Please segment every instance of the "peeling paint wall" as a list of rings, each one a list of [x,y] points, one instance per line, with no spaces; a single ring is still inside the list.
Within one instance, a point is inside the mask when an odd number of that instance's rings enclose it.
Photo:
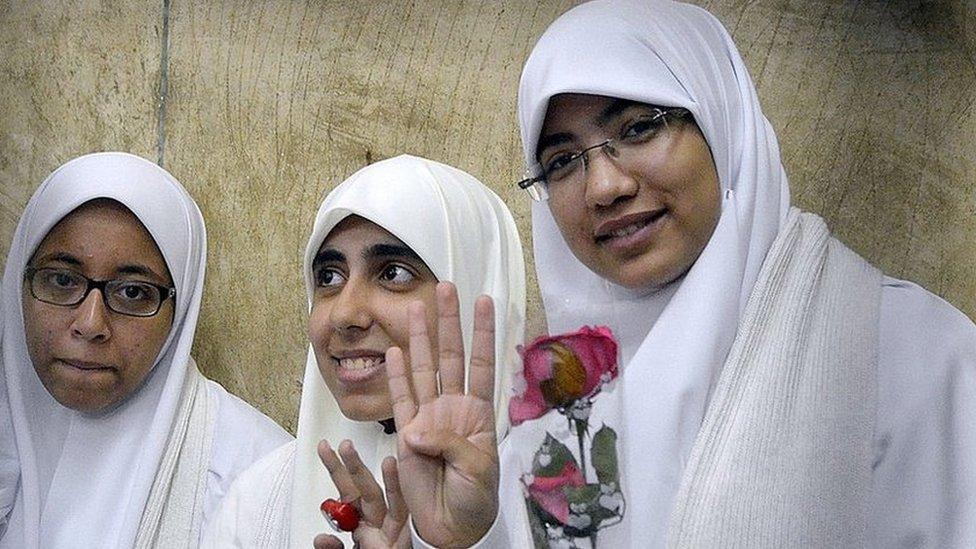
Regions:
[[[330,188],[364,164],[408,151],[464,168],[494,188],[513,209],[529,253],[528,201],[511,187],[522,170],[514,114],[516,86],[522,63],[545,26],[575,2],[342,1],[52,1],[0,0],[0,254],[5,258],[17,220],[29,196],[47,173],[74,156],[97,150],[126,150],[161,162],[194,194],[208,223],[210,254],[204,302],[194,354],[206,373],[294,430],[305,356],[305,305],[300,272],[302,252],[319,201]],[[796,205],[822,214],[839,237],[891,275],[918,281],[974,317],[976,302],[976,2],[890,1],[702,0],[731,30],[753,75],[765,111],[778,133]],[[545,329],[529,258],[530,271],[530,336]]]

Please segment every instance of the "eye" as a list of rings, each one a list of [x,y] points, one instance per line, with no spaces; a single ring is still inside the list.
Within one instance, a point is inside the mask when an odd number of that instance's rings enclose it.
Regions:
[[[49,271],[45,277],[44,282],[51,287],[59,289],[72,289],[82,284],[81,278],[77,275],[68,271]]]
[[[315,283],[317,287],[326,288],[333,288],[342,285],[346,280],[345,276],[340,272],[333,268],[322,267],[315,272]]]
[[[578,152],[565,151],[556,154],[544,163],[544,172],[548,180],[559,180],[572,172],[576,167],[579,156]]]
[[[129,302],[154,301],[158,295],[158,290],[154,287],[145,283],[134,281],[124,281],[119,284],[114,292],[117,297]]]
[[[401,265],[395,264],[389,264],[383,268],[380,274],[379,279],[384,282],[396,285],[405,284],[413,281],[416,277],[409,269]]]
[[[640,143],[651,139],[657,135],[665,126],[665,118],[663,113],[653,113],[640,116],[627,122],[623,127],[620,133],[620,139],[625,142]]]

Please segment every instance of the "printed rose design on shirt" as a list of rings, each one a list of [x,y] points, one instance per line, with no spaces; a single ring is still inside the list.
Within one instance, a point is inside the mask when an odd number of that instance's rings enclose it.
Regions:
[[[597,531],[622,521],[625,505],[619,482],[615,431],[606,425],[590,435],[589,415],[593,402],[604,385],[617,377],[617,343],[608,327],[583,327],[579,331],[561,335],[540,337],[527,346],[519,349],[523,364],[524,390],[510,401],[509,414],[512,426],[541,417],[553,409],[566,417],[571,431],[576,434],[579,458],[564,444],[547,432],[545,440],[534,456],[531,471],[521,477],[535,543],[541,547],[575,547],[579,538],[590,538],[591,546],[597,547]],[[587,479],[587,456],[596,478]]]

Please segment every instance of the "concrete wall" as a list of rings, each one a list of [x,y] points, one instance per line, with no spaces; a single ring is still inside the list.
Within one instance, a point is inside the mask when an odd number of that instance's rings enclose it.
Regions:
[[[105,1],[0,0],[0,258],[5,257],[17,220],[29,196],[48,172],[74,156],[97,150],[126,150],[161,162],[195,195],[207,221],[210,248],[208,277],[195,353],[202,370],[294,430],[306,349],[304,330],[306,315],[300,271],[301,256],[316,208],[324,194],[352,171],[372,161],[407,152],[458,165],[496,189],[514,211],[529,252],[528,201],[510,186],[522,170],[514,112],[517,75],[536,38],[572,1],[523,2],[393,1]],[[767,114],[778,133],[796,205],[822,214],[843,241],[894,276],[912,279],[940,294],[972,317],[976,312],[976,9],[973,0],[915,1],[702,0],[731,30],[749,66]],[[530,271],[530,336],[545,329],[529,258]]]

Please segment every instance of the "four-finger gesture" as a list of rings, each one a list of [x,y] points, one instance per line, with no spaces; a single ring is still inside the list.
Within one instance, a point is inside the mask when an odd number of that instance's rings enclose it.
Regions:
[[[409,308],[410,338],[410,367],[406,365],[402,351],[394,347],[386,352],[386,361],[390,392],[398,435],[399,472],[402,492],[418,534],[427,543],[440,547],[466,547],[479,540],[491,525],[497,512],[498,459],[493,404],[494,378],[494,313],[491,299],[483,295],[476,301],[467,392],[465,388],[465,362],[457,293],[452,283],[439,283],[437,289],[437,353],[434,357],[423,303],[415,302]]]

